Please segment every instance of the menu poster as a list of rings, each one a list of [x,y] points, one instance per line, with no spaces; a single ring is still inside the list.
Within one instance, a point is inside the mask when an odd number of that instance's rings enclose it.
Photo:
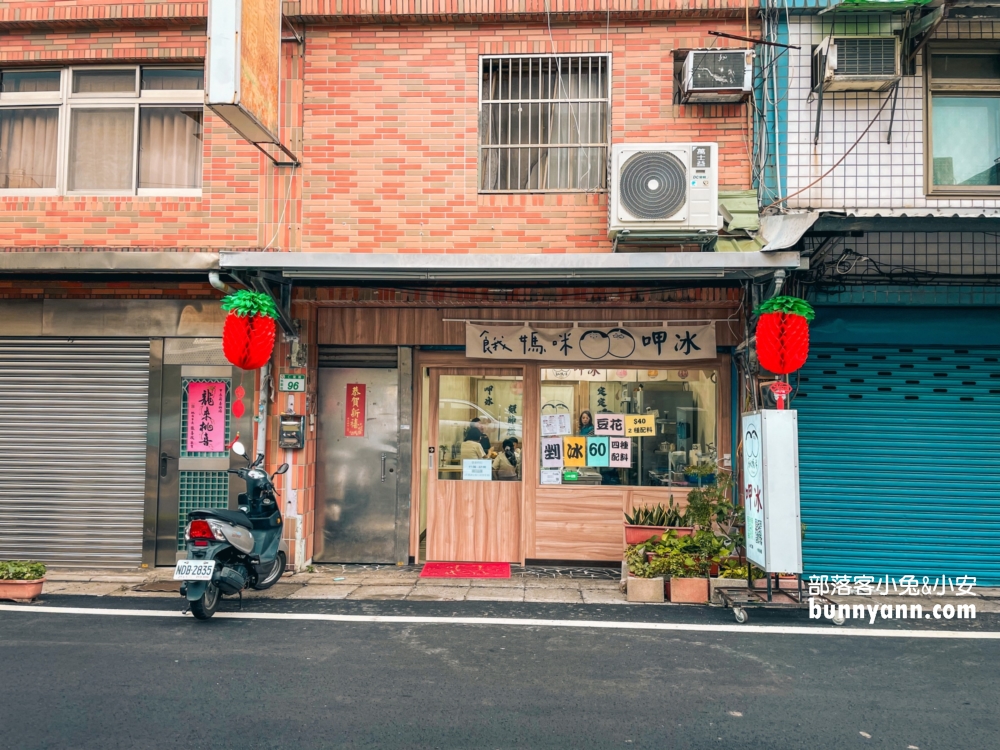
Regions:
[[[463,470],[462,481],[492,481],[492,461],[485,459],[464,459],[462,463]]]
[[[546,468],[561,468],[563,465],[563,440],[557,436],[553,438],[542,438],[542,466]]]
[[[594,434],[600,436],[624,436],[625,432],[624,414],[598,414],[594,417],[595,427]]]
[[[587,438],[583,437],[564,437],[564,466],[573,467],[582,467],[587,466],[587,457],[586,453],[587,445]]]
[[[571,434],[572,430],[570,416],[567,412],[558,414],[546,414],[541,416],[541,431],[543,436],[562,436]]]
[[[587,466],[594,467],[609,467],[609,437],[587,437]]]
[[[657,416],[651,413],[640,415],[625,415],[625,437],[632,437],[655,436],[656,433],[655,420]]]
[[[617,438],[613,437],[609,439],[609,466],[615,468],[629,468],[631,465],[631,438]]]

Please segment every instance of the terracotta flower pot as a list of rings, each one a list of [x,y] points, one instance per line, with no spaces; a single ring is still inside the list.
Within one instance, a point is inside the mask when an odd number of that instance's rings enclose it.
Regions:
[[[655,526],[642,526],[625,524],[625,540],[627,545],[641,544],[647,541],[652,537],[662,535],[667,527]]]
[[[35,599],[41,594],[45,578],[33,580],[0,580],[0,600],[7,599],[18,601],[29,601]]]
[[[655,603],[662,603],[664,600],[664,577],[646,578],[641,578],[630,576],[627,581],[627,601],[632,602]]]
[[[708,601],[709,595],[709,578],[685,578],[671,577],[670,599],[671,603],[695,603],[702,604]]]

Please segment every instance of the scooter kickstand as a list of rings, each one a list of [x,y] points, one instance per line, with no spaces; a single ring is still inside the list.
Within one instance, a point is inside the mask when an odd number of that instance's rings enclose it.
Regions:
[[[239,593],[239,611],[242,611],[242,590],[240,590]]]

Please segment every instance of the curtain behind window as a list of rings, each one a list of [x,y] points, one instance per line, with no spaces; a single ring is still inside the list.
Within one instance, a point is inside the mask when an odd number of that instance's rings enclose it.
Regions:
[[[185,189],[190,188],[196,189],[202,187],[202,121],[203,113],[201,108],[151,108],[143,107],[140,112],[140,123],[139,188]]]
[[[56,184],[56,169],[58,110],[54,108],[22,109],[0,110],[0,189],[54,188]]]
[[[134,108],[130,107],[126,109],[73,109],[72,114],[69,152],[69,190],[113,190],[132,191],[133,166]]]

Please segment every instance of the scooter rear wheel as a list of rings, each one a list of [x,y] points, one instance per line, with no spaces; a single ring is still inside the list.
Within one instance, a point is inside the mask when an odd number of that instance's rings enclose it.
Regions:
[[[209,583],[204,594],[198,599],[191,602],[191,612],[196,619],[202,620],[206,620],[212,617],[217,610],[221,597],[219,588],[214,583]]]
[[[284,552],[279,551],[275,559],[273,567],[263,579],[259,580],[257,584],[252,587],[256,590],[266,590],[275,584],[281,577],[285,569],[286,563],[286,558]]]

